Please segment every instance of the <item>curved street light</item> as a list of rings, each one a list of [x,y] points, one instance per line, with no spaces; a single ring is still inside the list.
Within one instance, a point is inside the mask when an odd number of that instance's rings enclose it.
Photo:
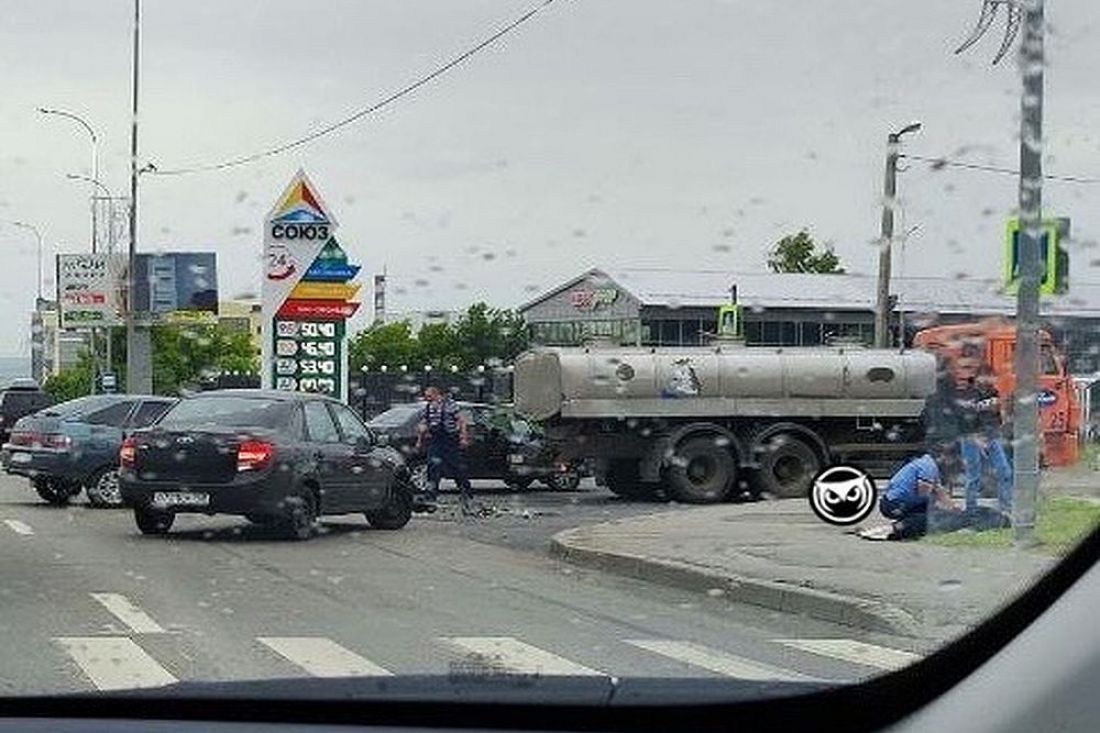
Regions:
[[[88,134],[91,140],[92,156],[92,172],[90,180],[98,182],[99,176],[98,153],[98,136],[90,124],[82,117],[74,113],[59,109],[39,107],[38,111],[44,115],[53,115],[72,120],[81,126]],[[91,248],[94,253],[97,248],[97,239],[95,211],[93,204],[92,217]]]
[[[36,292],[38,301],[42,300],[43,253],[43,242],[41,233],[38,228],[31,224],[19,221],[4,221],[4,223],[31,231],[36,236],[37,244],[37,287]],[[36,308],[38,307],[36,300]]]

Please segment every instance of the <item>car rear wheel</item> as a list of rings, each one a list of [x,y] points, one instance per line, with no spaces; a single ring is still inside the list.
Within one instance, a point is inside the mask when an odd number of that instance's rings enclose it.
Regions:
[[[135,521],[140,531],[145,535],[166,535],[170,530],[174,521],[174,515],[169,512],[158,511],[152,509],[139,507],[134,510]]]
[[[505,479],[506,486],[510,489],[516,491],[521,491],[526,490],[531,486],[534,481],[534,477],[522,477],[512,476]]]
[[[80,485],[57,478],[51,477],[38,477],[32,480],[32,484],[37,494],[48,503],[55,506],[65,506],[80,490]]]
[[[105,508],[122,506],[123,502],[119,485],[119,475],[117,467],[106,467],[94,473],[87,481],[84,488],[90,505],[95,508]]]
[[[385,530],[397,530],[406,526],[412,517],[413,509],[413,501],[410,491],[395,486],[392,490],[389,502],[382,508],[378,510],[365,512],[365,516],[369,524],[375,528]]]
[[[301,541],[307,540],[312,537],[317,521],[317,500],[312,491],[306,491],[303,495],[288,498],[287,503],[290,511],[284,521],[284,528],[287,535],[290,539]]]

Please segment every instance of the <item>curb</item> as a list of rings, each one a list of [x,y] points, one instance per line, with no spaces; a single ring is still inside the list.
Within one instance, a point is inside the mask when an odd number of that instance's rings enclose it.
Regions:
[[[723,591],[723,597],[733,601],[785,612],[806,615],[817,619],[871,631],[918,637],[918,622],[909,612],[891,604],[773,581],[715,573],[685,563],[595,549],[576,544],[574,536],[585,528],[578,528],[559,532],[551,538],[550,555],[565,561],[633,578],[702,593],[717,589]]]

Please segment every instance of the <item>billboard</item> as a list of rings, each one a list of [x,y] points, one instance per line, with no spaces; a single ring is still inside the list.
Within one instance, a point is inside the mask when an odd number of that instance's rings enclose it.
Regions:
[[[97,254],[57,254],[57,283],[61,325],[63,329],[106,327],[121,325],[122,321],[122,297],[120,276],[124,269],[124,256],[120,254],[101,253]]]
[[[140,254],[136,255],[135,300],[136,311],[161,315],[179,311],[201,311],[217,313],[218,301],[216,256],[215,252],[170,252],[155,254]]]

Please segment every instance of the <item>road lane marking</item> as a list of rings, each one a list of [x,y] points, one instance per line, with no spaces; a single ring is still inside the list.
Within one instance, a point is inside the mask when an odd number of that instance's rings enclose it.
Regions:
[[[10,520],[4,520],[4,524],[8,526],[12,531],[20,535],[29,536],[34,534],[34,530],[27,524],[19,520],[8,519]]]
[[[91,593],[92,598],[101,604],[111,613],[130,628],[135,633],[164,633],[164,629],[142,610],[135,605],[124,595],[113,593]]]
[[[128,637],[61,637],[54,639],[75,662],[98,690],[122,690],[147,687],[156,687],[177,682],[176,678],[165,669],[136,643]]]
[[[725,676],[747,680],[817,681],[816,678],[796,672],[764,664],[688,641],[638,639],[640,640],[626,640],[626,643],[686,664],[702,668]]]
[[[443,641],[465,652],[472,659],[466,660],[474,664],[483,664],[488,667],[501,667],[513,673],[549,676],[606,676],[604,672],[597,671],[518,640],[512,637],[443,637]]]
[[[885,670],[896,670],[907,666],[921,659],[921,655],[848,639],[807,639],[805,640],[775,640],[779,643],[816,654]]]
[[[284,658],[316,677],[367,677],[392,675],[390,671],[356,654],[328,638],[318,637],[258,637],[257,640]]]

